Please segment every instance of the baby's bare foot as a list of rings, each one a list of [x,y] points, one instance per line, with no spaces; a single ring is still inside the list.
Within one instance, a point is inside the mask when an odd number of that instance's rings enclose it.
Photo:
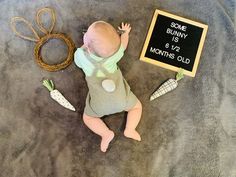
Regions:
[[[111,142],[114,137],[114,132],[110,130],[102,137],[102,138],[100,147],[102,152],[106,152],[110,142]]]
[[[124,133],[124,137],[125,136],[128,138],[135,139],[133,140],[141,141],[141,138],[139,134],[136,130],[131,130],[125,129]]]

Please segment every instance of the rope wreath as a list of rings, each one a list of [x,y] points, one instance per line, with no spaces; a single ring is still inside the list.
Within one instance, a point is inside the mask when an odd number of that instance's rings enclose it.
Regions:
[[[75,45],[71,39],[71,38],[61,33],[52,33],[52,31],[55,25],[56,20],[55,11],[50,8],[46,7],[39,10],[36,15],[36,22],[38,26],[39,30],[45,34],[46,35],[40,38],[36,31],[34,29],[30,22],[25,19],[21,17],[13,17],[11,20],[11,27],[14,33],[18,36],[24,39],[31,41],[36,42],[36,44],[34,48],[34,54],[36,61],[37,62],[39,66],[48,71],[57,71],[65,68],[71,64],[73,59],[73,55],[75,47]],[[45,63],[41,55],[41,49],[44,44],[51,39],[59,39],[63,40],[66,44],[68,48],[68,53],[67,57],[63,62],[56,64],[48,65],[50,64]],[[16,30],[16,22],[24,22],[33,33],[34,37],[25,36]],[[44,28],[42,23],[41,20],[41,16],[43,12],[47,12],[50,14],[52,23],[49,29]]]

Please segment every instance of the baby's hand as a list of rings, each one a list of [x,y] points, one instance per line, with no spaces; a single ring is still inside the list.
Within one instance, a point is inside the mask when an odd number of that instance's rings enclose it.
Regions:
[[[125,25],[122,21],[121,27],[118,27],[118,29],[124,33],[125,33],[129,34],[131,30],[131,27],[129,23],[125,23]]]

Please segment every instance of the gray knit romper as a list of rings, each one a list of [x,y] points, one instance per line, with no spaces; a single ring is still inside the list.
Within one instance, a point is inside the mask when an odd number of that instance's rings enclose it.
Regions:
[[[109,73],[103,66],[103,63],[105,63],[107,59],[103,59],[103,60],[98,62],[93,59],[88,55],[87,54],[87,59],[93,64],[95,68],[92,75],[90,76],[86,76],[85,79],[86,79],[89,90],[86,100],[86,105],[84,111],[86,115],[94,117],[102,117],[102,116],[116,113],[129,110],[135,106],[138,100],[136,96],[134,95],[130,89],[130,87],[125,79],[124,79],[122,74],[119,68],[113,73]],[[113,92],[107,92],[102,86],[102,81],[105,79],[110,79],[114,81],[116,88]],[[98,70],[100,70],[104,73],[105,77],[97,77],[96,74]]]

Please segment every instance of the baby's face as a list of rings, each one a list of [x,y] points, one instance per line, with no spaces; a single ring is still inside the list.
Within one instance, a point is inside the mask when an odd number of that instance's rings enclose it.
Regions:
[[[120,45],[120,37],[114,28],[109,24],[105,22],[101,21],[97,21],[90,25],[87,32],[85,33],[84,38],[84,45],[93,53],[94,53],[99,56],[104,58],[108,57],[112,55],[119,49]]]

